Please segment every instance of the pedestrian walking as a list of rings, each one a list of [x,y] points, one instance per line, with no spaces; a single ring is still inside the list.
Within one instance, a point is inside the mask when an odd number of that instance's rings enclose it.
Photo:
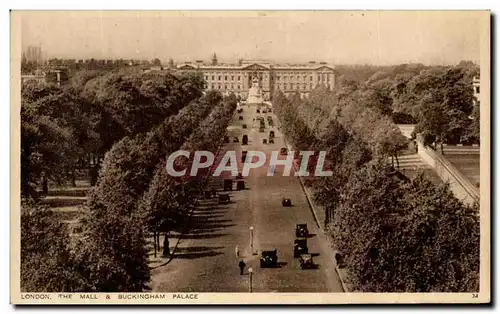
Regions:
[[[235,250],[235,254],[238,259],[239,257],[239,249],[238,245],[236,245]]]
[[[240,269],[240,275],[243,275],[243,272],[246,265],[244,261],[242,260],[244,259],[240,259],[240,261],[238,265]]]

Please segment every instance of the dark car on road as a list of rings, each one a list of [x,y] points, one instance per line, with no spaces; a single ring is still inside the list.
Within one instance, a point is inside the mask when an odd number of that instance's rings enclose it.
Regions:
[[[291,200],[288,198],[283,198],[282,201],[282,206],[285,207],[291,207],[292,203],[291,205]]]
[[[263,127],[260,127],[259,130],[260,133],[264,133],[264,131],[265,131]]]
[[[229,143],[230,141],[229,137],[228,136],[224,136],[224,141],[225,143]]]
[[[270,250],[262,251],[260,259],[260,266],[261,268],[270,267],[276,267],[278,264],[277,248],[273,250]]]
[[[230,179],[225,179],[224,182],[224,191],[231,191],[232,189],[233,181]]]
[[[268,142],[271,144],[274,144],[274,139],[272,138],[270,138]]]
[[[219,204],[229,204],[230,200],[230,198],[228,194],[219,194],[219,201],[218,199]]]
[[[242,143],[243,145],[247,145],[248,143],[248,137],[247,135],[243,135],[242,139]]]
[[[302,253],[303,254],[308,254],[307,239],[296,239],[294,242],[294,247],[293,249],[294,257],[300,257]]]
[[[256,113],[260,113],[260,110],[258,109],[257,108]]]
[[[236,189],[239,190],[244,190],[245,188],[245,181],[243,180],[238,180],[237,182]]]
[[[308,269],[315,268],[315,264],[314,264],[312,255],[310,254],[301,254],[300,257],[300,265],[302,270],[304,269]]]
[[[296,227],[295,234],[296,232],[296,237],[308,237],[309,235],[309,231],[307,225],[308,224],[297,224]]]
[[[275,135],[274,131],[270,131],[269,136],[270,138],[274,138],[275,136]]]
[[[243,120],[243,116],[239,116],[239,120]]]
[[[287,155],[288,153],[288,149],[286,147],[282,147],[280,151],[280,154],[283,155]]]
[[[267,144],[267,139],[263,139],[263,144]]]
[[[243,124],[242,127],[244,129],[248,128],[247,127],[247,124]]]
[[[234,137],[233,142],[237,143],[238,141],[239,143],[239,138],[238,137]]]

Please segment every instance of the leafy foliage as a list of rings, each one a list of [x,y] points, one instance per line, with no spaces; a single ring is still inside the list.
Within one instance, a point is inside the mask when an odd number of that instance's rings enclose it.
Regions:
[[[63,223],[57,221],[54,213],[50,210],[32,203],[23,203],[21,209],[21,291],[28,292],[69,292],[74,291],[75,283],[78,282],[78,274],[76,271],[76,262],[71,251],[68,231]]]
[[[403,185],[382,165],[375,164],[363,169],[351,178],[345,188],[336,211],[332,227],[336,247],[345,254],[345,262],[351,286],[356,290],[375,292],[471,292],[479,290],[479,220],[476,209],[469,208],[457,200],[447,186],[435,186],[421,177]]]

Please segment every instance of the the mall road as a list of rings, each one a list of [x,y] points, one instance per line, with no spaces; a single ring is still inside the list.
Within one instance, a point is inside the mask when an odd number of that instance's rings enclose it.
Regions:
[[[274,177],[267,175],[268,165],[261,168],[252,169],[246,179],[246,190],[230,192],[231,204],[219,205],[216,200],[203,200],[196,209],[191,220],[189,231],[181,239],[172,261],[168,264],[152,271],[151,289],[156,292],[183,292],[187,291],[206,292],[249,292],[249,277],[248,268],[252,266],[252,291],[257,292],[343,292],[335,270],[331,252],[324,235],[320,232],[297,177],[280,175],[283,167],[277,167]],[[225,151],[235,150],[239,162],[242,150],[256,150],[264,152],[269,157],[271,152],[285,146],[283,137],[277,129],[269,127],[266,116],[271,115],[276,124],[276,117],[272,114],[259,114],[265,117],[266,128],[264,133],[259,132],[257,122],[253,120],[257,115],[255,106],[243,106],[243,113],[236,114],[228,130],[231,143],[225,145],[217,161]],[[309,251],[312,255],[316,268],[302,270],[298,259],[293,257],[293,245],[295,238],[295,227],[297,223],[307,223],[312,236],[308,238]],[[259,256],[261,251],[276,248],[278,252],[279,268],[259,268]],[[236,245],[247,266],[241,276],[238,267],[239,259],[236,255]],[[275,144],[263,144],[262,140],[268,137],[270,130],[275,130]],[[223,177],[211,177],[209,185],[221,188]],[[281,201],[284,196],[292,200],[293,207],[282,207]],[[241,136],[246,133],[249,138],[249,145],[241,145]],[[238,144],[232,141],[236,135],[239,139]],[[247,129],[242,128],[243,123],[248,125]],[[230,177],[229,173],[224,173],[224,177]],[[251,250],[253,232],[253,253]],[[243,120],[238,119],[241,114]]]

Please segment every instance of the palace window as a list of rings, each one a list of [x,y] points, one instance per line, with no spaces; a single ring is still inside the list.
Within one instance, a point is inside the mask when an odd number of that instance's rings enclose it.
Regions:
[[[206,75],[205,78],[206,81],[208,81],[208,75]]]
[[[215,84],[211,84],[211,89],[215,89]]]
[[[303,89],[306,90],[307,88],[307,86],[304,82],[303,87]]]
[[[224,90],[227,90],[227,84],[224,84]]]
[[[227,80],[227,76],[226,77],[225,75],[224,80]]]
[[[292,82],[290,85],[290,89],[294,90],[292,89],[294,89],[294,85]]]
[[[287,87],[287,83],[284,83],[284,88],[286,91]]]
[[[219,74],[218,78],[219,82],[221,80],[221,76]]]
[[[221,85],[219,83],[218,85],[218,89],[220,90],[221,89]]]
[[[231,76],[231,80],[235,81],[234,80],[234,76]]]
[[[240,76],[238,76],[238,81],[240,81]]]
[[[313,88],[313,84],[311,82],[310,84],[310,90],[314,89]]]
[[[212,81],[215,80],[215,76],[212,76]]]
[[[231,84],[231,89],[234,89],[234,84]]]
[[[310,81],[313,81],[313,76],[310,76]]]
[[[238,84],[238,89],[241,89],[241,85]]]

